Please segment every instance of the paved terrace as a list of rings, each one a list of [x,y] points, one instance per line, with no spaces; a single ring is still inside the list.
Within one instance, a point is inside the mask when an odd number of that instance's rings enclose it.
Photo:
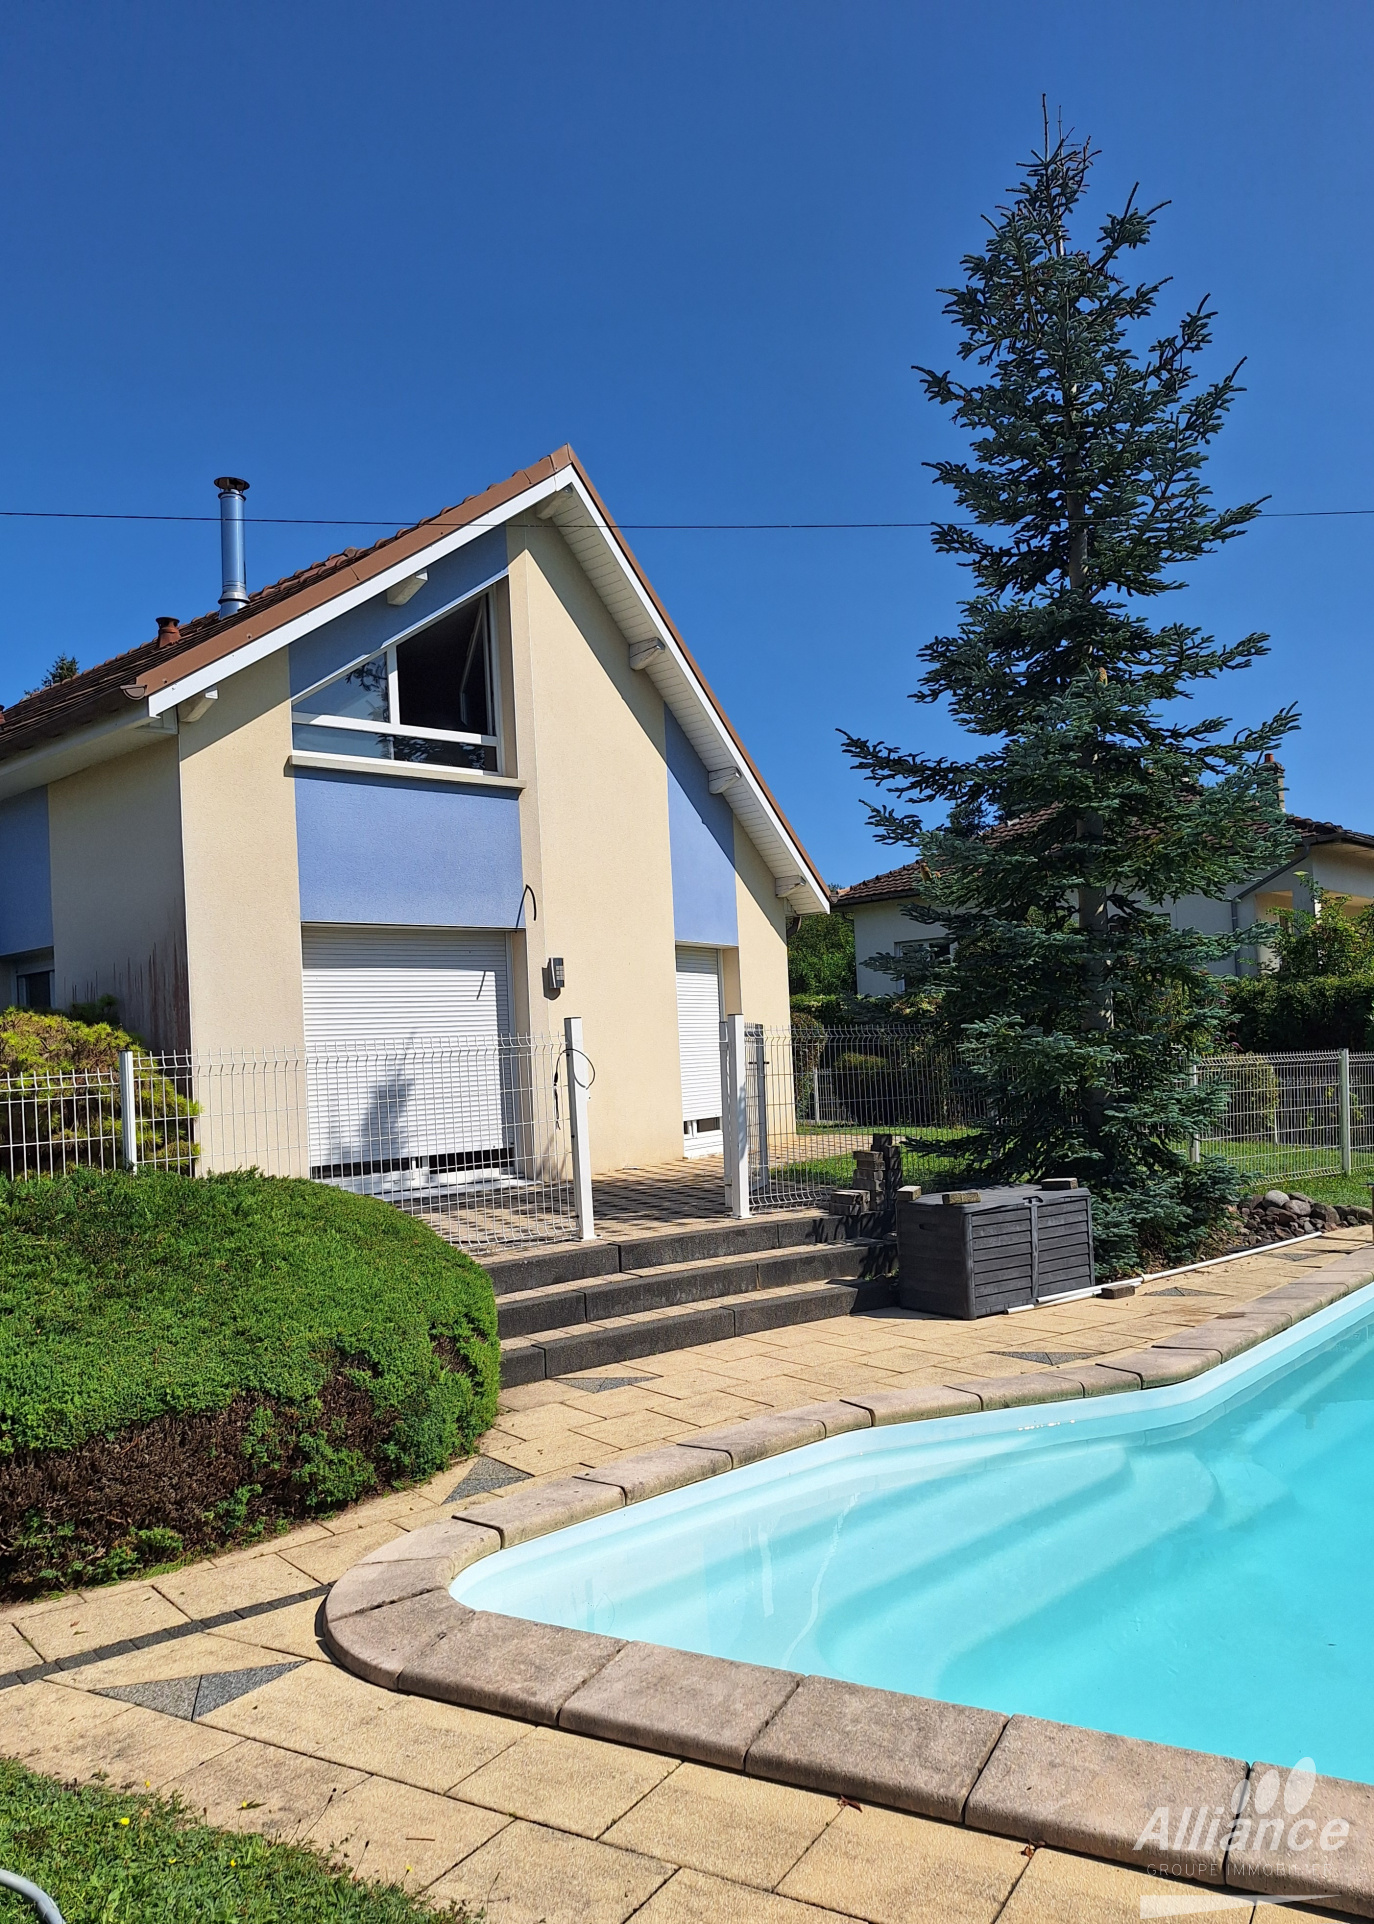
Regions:
[[[1368,1231],[1346,1231],[1154,1283],[1121,1302],[1095,1299],[965,1324],[892,1311],[782,1330],[508,1392],[477,1462],[246,1550],[149,1582],[128,1583],[0,1612],[0,1670],[25,1677],[0,1692],[0,1747],[54,1777],[174,1792],[214,1822],[331,1847],[363,1875],[400,1880],[438,1902],[462,1899],[502,1924],[926,1924],[1138,1924],[1144,1897],[1181,1899],[1185,1887],[1084,1858],[533,1725],[372,1687],[332,1665],[315,1630],[322,1589],[370,1551],[504,1481],[553,1476],[729,1421],[866,1389],[939,1384],[1106,1359],[1162,1339],[1370,1242]],[[1198,1909],[1263,1924],[1332,1914],[1247,1901],[1212,1889],[1197,1892]]]

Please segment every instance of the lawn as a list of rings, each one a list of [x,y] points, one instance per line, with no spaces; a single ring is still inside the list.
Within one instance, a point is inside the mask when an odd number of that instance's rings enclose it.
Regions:
[[[486,1273],[423,1224],[380,1202],[317,1184],[241,1174],[195,1179],[161,1172],[78,1172],[0,1184],[0,1589],[16,1594],[114,1578],[258,1535],[291,1518],[335,1509],[377,1487],[426,1477],[472,1447],[494,1416],[499,1369],[494,1300]]]
[[[175,1805],[152,1796],[134,1797],[94,1787],[67,1789],[12,1762],[0,1761],[0,1865],[33,1881],[55,1899],[67,1924],[152,1924],[360,1924],[417,1924],[421,1918],[471,1918],[463,1907],[438,1910],[422,1905],[397,1886],[357,1883],[309,1851],[256,1836],[218,1832]],[[35,1914],[25,1898],[0,1890],[0,1919],[32,1922]]]

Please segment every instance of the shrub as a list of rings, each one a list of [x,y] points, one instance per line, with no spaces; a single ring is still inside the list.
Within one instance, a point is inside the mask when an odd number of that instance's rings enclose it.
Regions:
[[[423,1224],[378,1201],[312,1183],[240,1173],[196,1179],[155,1171],[107,1173],[74,1170],[55,1178],[0,1182],[0,1585],[15,1593],[99,1580],[259,1534],[281,1520],[339,1507],[375,1485],[424,1478],[473,1445],[494,1416],[499,1369],[494,1300],[485,1272]]]
[[[1228,985],[1228,997],[1236,1040],[1242,1049],[1263,1052],[1311,1051],[1345,1048],[1360,1051],[1374,1047],[1374,972],[1361,975],[1289,977],[1273,975],[1238,980]]]
[[[105,1021],[89,1023],[70,1016],[13,1008],[0,1012],[0,1175],[53,1174],[82,1164],[111,1169],[119,1160],[118,1066],[121,1052],[131,1050],[140,1058],[136,1081],[139,1158],[168,1161],[189,1169],[196,1155],[192,1122],[197,1109],[151,1062],[138,1039]]]

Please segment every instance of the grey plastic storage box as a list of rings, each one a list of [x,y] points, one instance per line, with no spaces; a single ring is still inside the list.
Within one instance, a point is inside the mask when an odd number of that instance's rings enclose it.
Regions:
[[[968,1320],[1093,1288],[1094,1278],[1090,1195],[1084,1188],[1054,1183],[946,1193],[900,1200],[896,1216],[901,1307]]]

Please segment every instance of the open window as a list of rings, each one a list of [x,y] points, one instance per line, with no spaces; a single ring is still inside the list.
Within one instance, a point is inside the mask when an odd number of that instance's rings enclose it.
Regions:
[[[498,772],[499,736],[490,596],[483,594],[298,697],[293,705],[293,742],[298,750]]]

